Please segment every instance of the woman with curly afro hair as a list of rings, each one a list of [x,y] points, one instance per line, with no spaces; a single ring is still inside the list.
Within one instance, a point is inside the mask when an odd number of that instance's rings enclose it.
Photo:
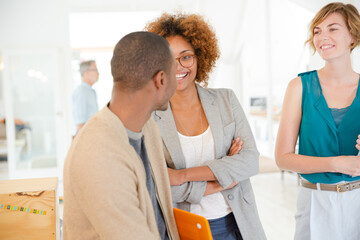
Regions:
[[[209,74],[213,69],[220,54],[216,36],[210,25],[200,16],[195,14],[186,15],[182,14],[171,15],[165,13],[159,18],[148,24],[145,29],[158,34],[167,39],[178,63],[176,77],[178,85],[175,93],[171,99],[169,108],[165,111],[156,111],[153,116],[160,129],[164,144],[164,154],[167,162],[173,201],[176,207],[203,216],[209,220],[211,231],[214,239],[266,239],[258,215],[253,192],[249,178],[258,173],[258,160],[259,154],[250,127],[240,104],[232,90],[228,89],[207,89]]]

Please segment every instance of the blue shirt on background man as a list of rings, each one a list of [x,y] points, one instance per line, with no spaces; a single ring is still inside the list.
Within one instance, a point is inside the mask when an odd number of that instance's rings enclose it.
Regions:
[[[75,90],[72,97],[72,104],[74,121],[76,125],[82,124],[86,123],[89,118],[95,114],[98,110],[97,98],[95,90],[88,84],[84,82],[82,82]]]
[[[99,73],[96,64],[94,60],[88,60],[90,61],[85,61],[80,64],[80,71],[82,78],[81,84],[77,87],[73,93],[72,98],[72,104],[73,118],[78,132],[85,124],[89,119],[92,116],[99,110],[97,102],[97,98],[95,90],[91,87],[99,80]]]

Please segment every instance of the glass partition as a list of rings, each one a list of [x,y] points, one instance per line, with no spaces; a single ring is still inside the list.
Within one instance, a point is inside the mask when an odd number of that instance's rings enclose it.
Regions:
[[[26,51],[4,51],[4,88],[5,104],[7,149],[10,178],[27,177],[57,176],[57,117],[56,104],[57,88],[58,84],[56,71],[57,67],[57,55],[55,50],[30,50]]]

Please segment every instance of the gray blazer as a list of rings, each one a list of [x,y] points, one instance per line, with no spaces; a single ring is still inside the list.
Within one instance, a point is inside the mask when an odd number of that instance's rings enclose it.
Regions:
[[[221,192],[230,206],[232,210],[241,233],[244,240],[251,239],[266,239],[258,214],[254,195],[250,181],[250,177],[258,173],[259,167],[259,153],[248,122],[240,104],[232,90],[228,89],[215,89],[203,88],[197,85],[197,90],[214,138],[216,159],[206,163],[218,180],[219,184],[225,189],[233,182],[240,182],[235,187]],[[176,126],[170,107],[165,111],[155,111],[153,116],[160,129],[164,145],[164,153],[167,164],[170,168],[177,169],[182,169],[186,168],[185,161],[178,136]],[[180,186],[173,186],[171,187],[174,206],[189,212],[191,203],[199,203],[202,198],[206,188],[206,182],[188,182]],[[240,152],[233,156],[227,156],[227,154],[232,142],[238,136],[244,143]]]

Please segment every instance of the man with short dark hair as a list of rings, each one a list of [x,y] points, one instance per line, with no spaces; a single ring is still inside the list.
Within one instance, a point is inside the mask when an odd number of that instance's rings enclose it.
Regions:
[[[89,61],[84,61],[80,63],[80,68],[79,70],[81,75],[82,81],[78,87],[74,91],[72,97],[72,106],[73,116],[76,127],[76,133],[83,127],[90,117],[94,115],[99,110],[98,108],[96,92],[92,87],[99,79],[99,74],[95,60],[87,60]]]
[[[64,173],[64,239],[179,239],[173,214],[170,187],[165,160],[162,151],[162,140],[158,129],[151,116],[154,110],[166,110],[169,100],[177,88],[176,73],[177,63],[167,41],[158,35],[148,32],[136,32],[127,35],[119,41],[115,48],[111,64],[111,69],[114,81],[112,96],[110,103],[91,118],[73,142],[65,162]]]

